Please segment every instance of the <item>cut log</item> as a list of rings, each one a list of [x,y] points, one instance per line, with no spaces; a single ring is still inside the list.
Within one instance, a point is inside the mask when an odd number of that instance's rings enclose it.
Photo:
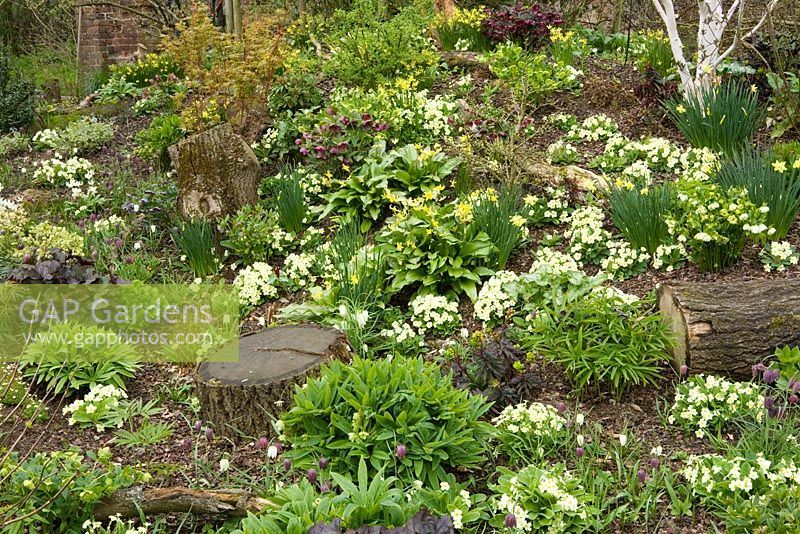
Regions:
[[[751,377],[751,366],[772,356],[778,346],[800,344],[800,279],[765,279],[730,283],[679,283],[661,286],[658,290],[659,310],[666,319],[675,337],[675,345],[672,351],[674,366],[686,365],[692,374],[707,373],[727,374],[736,378]]]
[[[245,490],[239,489],[202,490],[183,487],[147,488],[135,486],[117,491],[97,504],[93,511],[94,518],[98,520],[106,519],[111,516],[119,516],[123,518],[140,517],[140,512],[146,516],[173,513],[186,513],[220,515],[235,517],[244,517],[249,512],[256,513],[272,506],[270,501],[260,498]]]
[[[224,124],[191,136],[168,148],[169,153],[178,178],[180,210],[185,217],[201,216],[211,219],[234,214],[245,205],[254,204],[258,201],[258,194],[260,165],[253,151],[242,137],[234,133],[228,124]]]
[[[567,184],[571,184],[581,191],[595,191],[599,188],[604,189],[608,187],[608,183],[604,177],[586,169],[573,165],[562,167],[539,162],[529,166],[526,170],[529,175],[535,179],[554,186],[558,186]]]
[[[215,431],[229,437],[244,436],[251,438],[273,435],[271,422],[289,407],[295,385],[300,384],[318,372],[320,365],[334,358],[343,359],[349,357],[349,348],[343,334],[336,330],[307,325],[293,325],[265,329],[240,339],[239,346],[239,360],[235,362],[207,362],[200,364],[194,376],[203,419],[214,424]]]

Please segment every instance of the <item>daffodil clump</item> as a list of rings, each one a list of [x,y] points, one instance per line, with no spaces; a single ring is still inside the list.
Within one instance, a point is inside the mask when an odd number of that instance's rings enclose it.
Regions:
[[[591,503],[592,497],[585,490],[578,479],[574,478],[563,465],[557,464],[552,466],[542,467],[531,465],[516,473],[505,468],[499,467],[501,475],[496,485],[491,486],[496,495],[492,505],[497,513],[490,521],[491,525],[499,529],[508,524],[508,516],[513,516],[513,527],[515,532],[583,532],[589,530],[589,521],[595,510]]]
[[[573,65],[575,61],[588,53],[589,49],[587,39],[583,37],[577,32],[573,30],[565,30],[558,26],[551,26],[549,29],[549,37],[550,41],[549,50],[555,61],[562,65]]]
[[[746,189],[734,187],[727,189],[712,181],[681,179],[676,182],[677,195],[673,215],[666,220],[669,233],[676,242],[684,244],[688,249],[692,261],[705,271],[718,271],[733,264],[741,254],[745,244],[749,240],[763,239],[775,233],[775,229],[767,227],[766,222],[767,206],[756,206],[750,200]]]
[[[752,419],[760,422],[764,417],[764,395],[759,387],[751,383],[742,383],[711,375],[697,375],[678,385],[676,389],[675,399],[668,416],[668,422],[695,433],[699,438],[711,434],[718,434],[728,422],[738,419]]]
[[[783,272],[789,267],[797,265],[800,258],[797,248],[788,241],[782,241],[778,242],[771,242],[767,243],[760,253],[760,257],[765,272]]]
[[[482,32],[484,22],[488,15],[486,9],[480,6],[470,9],[455,6],[451,13],[439,12],[432,23],[444,51],[457,50],[461,51],[474,50],[482,51],[490,48],[489,40]]]
[[[526,463],[533,459],[542,459],[555,452],[565,441],[566,419],[560,415],[555,407],[536,402],[529,403],[524,402],[516,405],[507,406],[492,422],[496,428],[495,438],[498,442],[499,450],[508,456],[513,463]]]
[[[95,428],[97,432],[102,432],[107,428],[120,428],[124,423],[126,416],[126,411],[125,407],[127,396],[125,391],[113,385],[94,385],[82,399],[77,399],[63,409],[63,414],[69,416],[68,425],[77,425],[82,428]]]
[[[272,267],[267,262],[257,262],[249,266],[241,269],[234,281],[234,285],[239,291],[239,297],[242,305],[251,306],[256,306],[264,302],[277,296],[277,287],[278,280]]]

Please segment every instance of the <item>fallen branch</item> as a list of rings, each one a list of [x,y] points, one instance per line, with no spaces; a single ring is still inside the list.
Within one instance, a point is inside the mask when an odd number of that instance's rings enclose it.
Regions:
[[[220,515],[235,517],[244,517],[249,512],[256,513],[275,505],[270,501],[259,497],[246,490],[236,489],[202,490],[183,487],[147,488],[133,486],[116,492],[96,505],[93,514],[96,519],[104,519],[116,515],[124,518],[137,517],[142,513],[146,516],[178,512],[185,513]]]

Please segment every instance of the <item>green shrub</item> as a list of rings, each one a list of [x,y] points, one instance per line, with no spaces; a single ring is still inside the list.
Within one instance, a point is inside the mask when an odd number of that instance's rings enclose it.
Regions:
[[[768,206],[769,210],[766,215],[766,225],[776,230],[770,239],[779,240],[786,237],[800,209],[800,181],[787,176],[788,166],[785,162],[780,166],[781,160],[772,162],[770,157],[752,149],[747,149],[734,155],[722,165],[715,179],[726,188],[746,189],[748,193],[750,201],[759,206]],[[781,168],[783,172],[776,171]]]
[[[363,160],[378,140],[386,140],[388,149],[411,143],[432,145],[454,135],[455,129],[452,124],[455,119],[458,106],[454,99],[438,95],[431,97],[427,90],[415,90],[410,83],[407,87],[389,88],[382,87],[376,90],[366,90],[355,88],[334,90],[328,101],[328,107],[314,112],[307,110],[294,116],[290,128],[278,123],[276,131],[282,131],[296,129],[299,134],[295,141],[299,154],[317,163],[328,165],[330,171],[337,173],[343,170],[342,165],[351,166]]]
[[[9,55],[3,48],[0,52],[0,134],[11,129],[26,127],[34,120],[34,87],[32,83],[19,77],[13,72]]]
[[[492,271],[488,266],[496,249],[488,235],[472,224],[472,208],[470,203],[450,203],[442,205],[420,199],[416,199],[406,204],[404,208],[388,220],[383,230],[375,239],[382,244],[388,258],[389,272],[394,278],[392,286],[396,291],[410,285],[421,284],[420,292],[449,293],[466,293],[473,301],[477,296],[477,288],[482,276],[492,275]]]
[[[181,121],[179,116],[172,114],[155,117],[148,127],[138,132],[135,137],[135,144],[134,153],[141,158],[154,161],[158,171],[166,171],[171,167],[171,163],[168,148],[182,140],[186,133],[181,126]]]
[[[115,129],[111,124],[88,117],[84,117],[78,120],[70,122],[62,128],[57,130],[49,129],[42,130],[34,134],[33,141],[39,148],[50,148],[70,154],[84,154],[96,150],[113,139]]]
[[[608,294],[602,290],[593,292],[564,306],[547,306],[526,325],[526,330],[521,332],[520,341],[523,348],[543,354],[546,358],[563,365],[574,387],[581,393],[591,390],[595,392],[607,390],[618,398],[633,386],[655,384],[659,380],[663,363],[668,359],[668,350],[672,343],[668,329],[660,315],[651,313],[644,302],[625,299],[612,292]]]
[[[139,356],[132,346],[124,342],[95,344],[91,340],[108,338],[109,331],[99,327],[76,325],[68,323],[58,323],[51,326],[26,347],[20,359],[20,366],[24,377],[32,382],[44,385],[53,395],[64,392],[71,393],[97,385],[110,384],[124,389],[126,380],[133,377],[139,366]]]
[[[228,216],[220,220],[219,226],[226,237],[220,244],[229,250],[240,259],[243,264],[249,265],[255,262],[268,260],[274,255],[282,255],[291,251],[294,247],[296,236],[292,233],[283,230],[276,212],[269,209],[261,202],[257,204],[245,206],[234,216]]]
[[[649,187],[642,183],[627,182],[619,186],[613,183],[606,193],[609,205],[610,218],[615,226],[625,237],[634,249],[644,248],[649,254],[654,254],[660,245],[670,243],[669,229],[666,223],[666,217],[670,213],[672,193],[669,183],[654,185]]]
[[[460,161],[456,158],[449,158],[441,151],[409,145],[387,152],[384,142],[379,142],[372,149],[362,165],[345,179],[335,181],[332,188],[334,192],[321,196],[328,202],[322,209],[320,218],[332,213],[350,219],[365,219],[365,226],[381,217],[385,206],[389,204],[400,204],[415,194],[426,194],[430,198],[437,195],[443,189],[441,185],[444,179],[451,174]]]
[[[506,43],[497,47],[495,51],[488,54],[487,59],[490,71],[496,76],[501,83],[507,85],[517,99],[529,102],[534,105],[540,105],[556,91],[564,89],[574,89],[580,85],[579,77],[581,73],[570,65],[563,65],[550,61],[544,53],[532,54],[515,44]]]
[[[150,475],[130,466],[122,466],[112,461],[112,454],[108,448],[101,448],[96,453],[88,452],[84,455],[77,449],[45,453],[41,452],[23,458],[15,451],[6,456],[0,468],[0,476],[3,480],[3,491],[0,495],[0,523],[4,524],[4,532],[11,534],[22,534],[43,529],[49,532],[80,532],[85,520],[91,519],[91,511],[94,505],[117,490],[150,480]]]
[[[490,427],[478,419],[490,408],[484,399],[452,386],[451,376],[443,375],[438,365],[425,363],[422,359],[407,359],[397,356],[379,360],[357,359],[350,365],[337,361],[322,369],[321,376],[296,389],[291,410],[283,416],[284,431],[293,448],[289,452],[296,465],[313,468],[321,457],[329,458],[331,470],[340,473],[356,473],[360,460],[367,459],[369,472],[373,476],[386,467],[407,485],[417,479],[434,488],[445,478],[446,469],[474,469],[483,462]],[[401,458],[395,453],[399,444],[405,447],[405,455]]]
[[[320,73],[321,65],[318,57],[296,52],[288,56],[279,70],[277,81],[269,94],[269,103],[271,111],[276,114],[280,112],[315,108],[323,102],[323,94],[317,85],[321,78]]]
[[[434,79],[439,61],[438,55],[426,36],[426,19],[412,8],[408,8],[387,21],[366,21],[365,25],[354,27],[336,41],[330,44],[334,54],[323,66],[323,70],[326,74],[335,78],[340,84],[370,88],[376,88],[381,85],[391,84],[395,78],[410,78],[416,80],[423,86],[429,86]]]
[[[706,148],[732,155],[747,146],[760,126],[766,112],[759,104],[757,91],[735,82],[728,82],[715,87],[711,87],[697,94],[691,93],[664,103],[667,113],[677,127],[692,146],[698,148]]]
[[[0,158],[4,159],[15,155],[20,152],[28,150],[30,146],[30,139],[26,136],[18,132],[12,132],[10,135],[0,136]]]

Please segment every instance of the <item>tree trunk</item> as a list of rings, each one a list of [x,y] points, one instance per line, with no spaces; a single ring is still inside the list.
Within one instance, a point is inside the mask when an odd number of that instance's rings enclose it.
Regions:
[[[234,214],[245,205],[254,204],[258,201],[258,194],[260,165],[252,150],[242,137],[234,133],[227,123],[201,133],[193,135],[169,148],[169,153],[178,178],[179,186],[179,203],[182,214],[186,217],[201,216],[211,219]]]
[[[270,501],[255,496],[249,491],[238,489],[202,490],[181,487],[149,488],[135,486],[117,491],[96,505],[93,511],[94,518],[98,520],[106,519],[111,516],[119,516],[123,518],[139,517],[140,513],[146,516],[171,513],[184,513],[220,515],[235,517],[245,517],[248,512],[257,513],[273,505]]]
[[[706,373],[727,374],[737,378],[751,377],[751,366],[772,356],[777,347],[800,344],[800,280],[786,279],[770,279],[728,283],[684,283],[661,286],[658,291],[659,310],[667,320],[675,336],[675,346],[672,350],[675,367],[686,365],[693,374]]]
[[[269,328],[240,339],[238,362],[207,362],[200,365],[195,375],[195,380],[203,419],[213,423],[217,432],[230,437],[241,435],[254,438],[272,435],[272,421],[288,408],[296,385],[304,383],[307,377],[315,375],[321,364],[334,358],[344,359],[349,355],[349,347],[340,331],[308,325],[296,325]]]

